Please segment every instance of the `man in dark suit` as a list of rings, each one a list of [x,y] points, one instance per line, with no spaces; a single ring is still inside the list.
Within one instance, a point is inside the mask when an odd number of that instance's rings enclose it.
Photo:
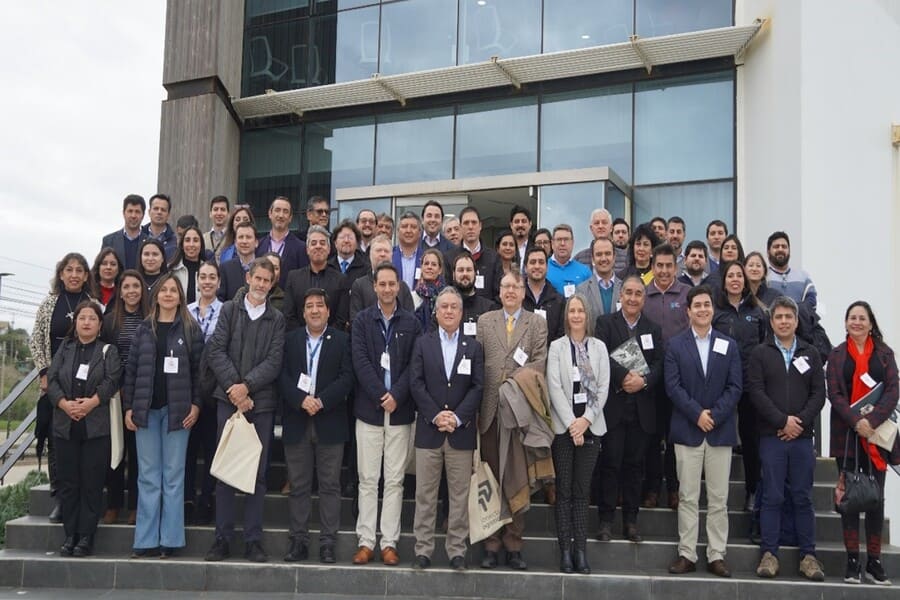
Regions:
[[[600,522],[598,537],[599,541],[610,541],[612,524],[620,482],[622,494],[623,531],[626,539],[635,542],[641,541],[637,523],[643,473],[643,456],[649,434],[654,432],[656,427],[656,400],[657,388],[662,382],[664,352],[660,327],[642,314],[645,295],[645,287],[639,276],[631,276],[621,283],[621,311],[598,317],[595,329],[595,336],[603,341],[611,355],[625,343],[633,340],[638,345],[648,368],[646,372],[623,366],[616,358],[610,357],[610,391],[604,410],[607,432],[603,439],[600,459],[596,468],[595,489],[597,493]]]
[[[564,321],[563,316],[566,300],[546,279],[548,258],[545,250],[537,246],[531,246],[525,252],[524,256],[526,277],[525,298],[523,302],[523,308],[545,319],[547,323],[548,336],[547,345],[564,335]]]
[[[136,269],[138,262],[138,250],[142,241],[147,237],[146,232],[140,227],[146,210],[145,200],[140,195],[130,194],[123,199],[123,211],[124,227],[120,230],[114,231],[104,236],[102,240],[101,248],[112,247],[124,269]]]
[[[707,570],[717,576],[730,577],[730,572],[725,562],[728,528],[727,504],[732,448],[737,443],[736,420],[736,407],[742,391],[742,369],[737,342],[710,327],[714,310],[712,289],[702,284],[691,289],[686,297],[689,328],[670,339],[666,347],[664,374],[666,390],[673,404],[670,428],[670,440],[674,445],[678,478],[680,482],[678,512],[679,541],[677,558],[669,567],[669,573],[678,574],[696,571],[696,547],[699,525],[699,503],[701,476],[705,474],[708,507],[706,523],[707,537]]]
[[[343,220],[332,233],[331,241],[335,251],[328,259],[328,263],[342,273],[347,281],[348,291],[352,286],[353,282],[360,277],[364,277],[371,272],[368,258],[365,253],[359,250],[359,244],[361,237],[359,229],[349,220]]]
[[[421,274],[421,261],[424,250],[421,244],[421,225],[420,218],[414,212],[408,211],[401,215],[397,232],[398,244],[393,248],[392,263],[400,275],[401,279],[411,290],[415,288]]]
[[[382,234],[378,234],[372,241],[369,247],[369,252],[366,261],[370,266],[370,270],[368,274],[353,281],[350,292],[349,311],[351,324],[355,319],[358,313],[367,308],[376,304],[377,300],[374,285],[374,271],[379,264],[386,262],[391,263],[392,245],[390,239]],[[401,281],[398,296],[398,301],[401,308],[413,312],[415,308],[409,288]]]
[[[288,503],[290,522],[290,545],[284,560],[290,562],[305,560],[308,556],[309,533],[308,522],[311,509],[311,493],[314,470],[318,481],[320,529],[319,542],[320,562],[334,564],[336,538],[340,522],[341,500],[340,476],[344,444],[350,436],[347,414],[347,399],[353,388],[354,379],[348,335],[328,325],[329,310],[327,295],[323,289],[313,288],[306,291],[303,310],[306,327],[287,333],[280,384],[283,407],[283,441],[290,488]]]
[[[410,367],[410,387],[418,412],[415,437],[416,471],[416,504],[414,527],[416,538],[414,568],[430,567],[434,544],[438,491],[442,468],[446,468],[449,494],[449,515],[445,549],[452,569],[461,570],[465,568],[466,537],[468,533],[467,502],[473,454],[477,444],[475,418],[480,403],[483,386],[484,362],[481,344],[461,332],[462,298],[456,289],[448,286],[438,294],[435,312],[439,328],[419,338],[414,349]]]
[[[462,235],[462,242],[459,247],[448,252],[446,263],[452,265],[457,255],[464,250],[468,251],[475,263],[475,279],[474,283],[475,293],[492,301],[498,301],[500,281],[503,273],[499,257],[493,249],[483,245],[480,236],[482,229],[482,224],[478,210],[473,206],[469,205],[460,211],[460,219]]]
[[[255,259],[255,252],[257,245],[257,232],[255,226],[251,223],[247,222],[236,225],[235,230],[235,257],[220,265],[220,278],[217,296],[222,302],[234,299],[236,293],[246,282],[246,275]]]
[[[442,235],[442,227],[444,214],[442,205],[437,200],[429,200],[424,206],[421,213],[422,225],[423,231],[420,243],[422,250],[429,248],[437,248],[445,257],[446,263],[446,254],[456,247]]]
[[[292,220],[292,207],[289,199],[283,196],[278,196],[271,203],[268,212],[268,216],[272,225],[271,231],[259,241],[256,250],[256,257],[261,256],[269,252],[275,252],[281,256],[281,269],[278,283],[283,289],[291,271],[301,268],[309,264],[306,248],[306,244],[289,230]]]
[[[309,265],[291,272],[288,276],[284,292],[284,313],[288,330],[304,326],[303,311],[303,299],[308,289],[320,288],[325,290],[329,299],[329,324],[342,331],[346,331],[348,326],[349,302],[349,286],[339,269],[329,266],[328,261],[330,250],[330,234],[322,226],[314,225],[307,230],[307,253],[309,257]]]

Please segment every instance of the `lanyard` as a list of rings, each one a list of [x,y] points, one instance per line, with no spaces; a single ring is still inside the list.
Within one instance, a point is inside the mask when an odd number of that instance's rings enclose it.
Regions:
[[[385,345],[385,351],[388,351],[389,343],[393,330],[394,325],[393,318],[389,321],[388,327],[385,326],[383,318],[379,317],[379,323],[382,333],[384,337]]]
[[[319,339],[314,348],[310,345],[310,339],[308,336],[306,341],[307,347],[308,369],[308,373],[311,377],[313,375],[312,371],[315,358],[322,344],[323,339],[324,335],[320,335]]]
[[[208,313],[205,319],[203,316],[202,318],[199,303],[198,306],[195,308],[198,322],[202,327],[202,332],[205,340],[207,339],[209,326],[215,312],[214,306],[210,305],[208,308]]]

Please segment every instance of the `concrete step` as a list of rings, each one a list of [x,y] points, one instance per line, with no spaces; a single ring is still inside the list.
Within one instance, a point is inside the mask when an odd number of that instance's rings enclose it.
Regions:
[[[620,539],[607,542],[588,541],[589,560],[597,572],[616,573],[631,571],[664,571],[677,555],[677,537],[655,538],[636,544]],[[24,517],[7,523],[7,550],[39,553],[56,553],[64,537],[62,526],[51,524],[44,518]],[[554,536],[538,535],[526,527],[525,558],[537,570],[556,571],[558,564],[558,545]],[[133,542],[133,527],[122,525],[100,526],[95,542],[97,552],[102,555],[121,558],[129,556]],[[759,548],[731,535],[727,559],[733,570],[753,576],[759,559]],[[188,527],[186,539],[187,544],[181,553],[185,558],[202,558],[216,539],[213,527]],[[843,574],[845,555],[842,542],[819,542],[816,554],[825,566],[826,573]],[[273,562],[279,562],[288,545],[288,529],[267,527],[264,532],[263,543]],[[338,533],[337,553],[339,562],[347,565],[359,542],[351,528],[344,528]],[[780,552],[783,573],[796,574],[800,559],[797,548],[784,547]],[[900,548],[884,545],[882,557],[887,573],[900,573]],[[404,565],[411,564],[414,554],[414,536],[408,532],[403,532],[398,548]],[[443,549],[444,535],[437,535],[434,559],[436,565],[447,565],[448,559]],[[479,564],[483,552],[481,543],[468,550],[471,564]],[[242,557],[244,546],[239,532],[231,547],[233,556]],[[316,562],[318,531],[311,532],[311,555]],[[698,547],[698,554],[705,558],[705,545],[701,542]]]

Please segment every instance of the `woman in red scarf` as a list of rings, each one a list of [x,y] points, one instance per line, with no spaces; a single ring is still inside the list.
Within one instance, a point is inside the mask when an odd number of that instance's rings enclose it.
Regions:
[[[883,496],[888,454],[866,440],[890,416],[898,402],[898,372],[893,350],[885,344],[870,305],[863,301],[856,301],[849,306],[845,314],[846,341],[835,348],[829,356],[826,370],[831,411],[831,455],[836,457],[839,470],[843,469],[845,461],[852,466],[859,451],[860,465],[867,469],[869,460],[881,489],[882,501],[877,509],[866,512],[865,524],[867,555],[866,578],[875,584],[890,585],[880,560],[881,538],[884,516]],[[842,521],[844,542],[848,557],[845,583],[860,583],[859,542],[859,514],[843,514]],[[865,417],[855,414],[851,406],[880,382],[884,385],[881,398],[874,410]]]

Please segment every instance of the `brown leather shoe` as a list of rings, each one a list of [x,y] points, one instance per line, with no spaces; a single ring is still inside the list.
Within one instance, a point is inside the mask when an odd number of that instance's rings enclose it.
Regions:
[[[135,525],[136,523],[136,515],[137,511],[135,510],[131,510],[130,509],[129,514],[127,521],[128,525]]]
[[[552,506],[556,504],[557,496],[557,491],[556,486],[554,482],[548,482],[544,484],[543,489],[546,503]]]
[[[352,560],[353,564],[359,565],[368,564],[374,557],[374,551],[366,546],[360,546],[357,551],[353,556]]]
[[[674,510],[678,510],[679,500],[679,494],[676,490],[675,492],[668,492],[668,505],[670,509]]]
[[[118,509],[111,509],[106,510],[102,518],[102,523],[107,525],[112,524],[117,522],[118,518]]]
[[[645,495],[640,507],[647,508],[657,508],[658,504],[658,493],[654,492],[649,492]]]
[[[696,567],[695,563],[680,555],[668,568],[669,573],[674,574],[683,574],[696,571]]]
[[[383,563],[388,566],[393,566],[398,565],[400,561],[399,556],[395,548],[391,547],[386,547],[381,550],[381,555]]]
[[[719,559],[713,561],[707,565],[707,571],[710,573],[720,577],[729,578],[731,577],[731,573],[723,559]]]

